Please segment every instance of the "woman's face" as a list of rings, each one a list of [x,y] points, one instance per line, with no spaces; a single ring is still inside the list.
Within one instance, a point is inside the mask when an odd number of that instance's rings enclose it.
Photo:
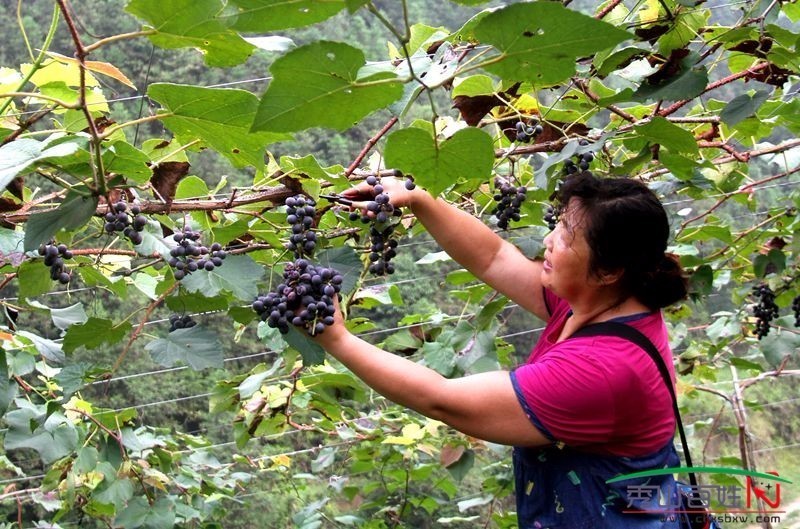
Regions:
[[[589,264],[591,252],[585,236],[585,224],[583,212],[579,201],[573,198],[561,214],[555,229],[545,237],[544,242],[545,250],[543,268],[541,279],[544,286],[548,288],[561,298],[568,300],[574,299],[588,288],[595,288],[597,281],[589,270]]]

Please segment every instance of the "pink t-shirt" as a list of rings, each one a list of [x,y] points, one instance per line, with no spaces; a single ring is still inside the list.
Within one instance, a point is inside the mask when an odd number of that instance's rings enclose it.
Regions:
[[[627,340],[613,336],[578,337],[555,343],[571,311],[567,303],[545,289],[545,299],[551,316],[545,329],[526,363],[512,372],[511,379],[521,404],[535,426],[554,441],[587,451],[619,456],[640,456],[653,453],[662,448],[674,435],[675,421],[671,397],[655,364],[644,350]],[[660,310],[622,320],[648,337],[661,353],[674,380],[673,362],[665,326]]]

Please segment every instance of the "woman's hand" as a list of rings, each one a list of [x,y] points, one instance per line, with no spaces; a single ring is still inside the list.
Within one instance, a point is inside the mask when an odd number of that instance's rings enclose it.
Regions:
[[[335,295],[333,301],[335,311],[334,316],[334,324],[326,326],[323,332],[309,337],[328,351],[335,351],[337,344],[344,342],[343,338],[346,338],[350,333],[346,326],[339,302],[339,296]]]
[[[408,207],[413,208],[417,201],[425,197],[430,197],[425,191],[419,188],[412,190],[406,189],[404,182],[392,177],[383,177],[379,180],[384,193],[388,194],[391,204],[395,207]],[[374,199],[376,194],[373,187],[365,182],[362,182],[357,185],[341,193],[341,196],[353,201],[353,207],[366,211],[366,203]]]

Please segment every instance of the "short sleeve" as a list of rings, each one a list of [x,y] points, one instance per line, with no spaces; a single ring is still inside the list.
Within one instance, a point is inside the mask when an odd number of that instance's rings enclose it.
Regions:
[[[607,379],[604,367],[586,351],[587,347],[570,345],[551,352],[539,361],[519,367],[513,373],[512,381],[525,410],[534,425],[554,440],[573,446],[591,444],[613,436],[616,423],[616,407],[614,391]],[[585,342],[588,340],[575,340],[575,342]]]

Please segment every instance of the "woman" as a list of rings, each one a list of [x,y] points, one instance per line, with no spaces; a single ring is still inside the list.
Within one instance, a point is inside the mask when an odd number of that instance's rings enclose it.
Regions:
[[[474,217],[420,190],[408,191],[394,179],[383,179],[382,184],[395,206],[409,208],[451,257],[481,280],[548,323],[526,364],[511,372],[495,371],[450,380],[426,367],[381,350],[348,332],[339,313],[333,326],[316,338],[321,345],[367,384],[390,399],[474,437],[513,446],[519,526],[523,528],[671,527],[656,514],[622,512],[652,508],[659,494],[671,496],[672,476],[651,478],[632,495],[629,488],[646,482],[631,480],[608,486],[606,479],[640,470],[673,466],[679,463],[672,444],[675,424],[670,395],[652,359],[642,349],[617,336],[569,337],[587,324],[606,321],[624,322],[640,331],[654,343],[671,370],[673,362],[660,309],[686,296],[686,285],[679,265],[665,253],[669,230],[664,208],[645,185],[629,179],[599,179],[586,172],[571,177],[559,188],[560,217],[556,228],[544,240],[544,260],[531,260]],[[364,200],[370,188],[361,185],[344,194],[354,200]]]

